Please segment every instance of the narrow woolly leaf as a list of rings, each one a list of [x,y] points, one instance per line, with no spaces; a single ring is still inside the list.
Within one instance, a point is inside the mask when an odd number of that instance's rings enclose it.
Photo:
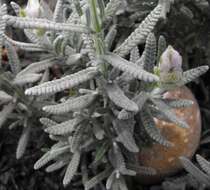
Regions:
[[[45,129],[45,132],[49,133],[53,135],[66,135],[73,132],[76,126],[80,123],[81,123],[82,120],[78,118],[74,118],[76,119],[69,120],[55,125],[49,127]]]
[[[40,0],[40,5],[43,11],[42,12],[43,17],[49,19],[47,20],[51,20],[53,17],[53,13],[48,3],[46,2],[44,1],[46,0]]]
[[[74,0],[71,2],[73,2],[75,9],[79,16],[80,14],[80,17],[83,13],[83,12],[80,0]]]
[[[29,43],[19,42],[12,39],[5,35],[2,36],[5,38],[6,42],[7,41],[16,47],[23,50],[28,51],[36,52],[39,51],[37,52],[41,51],[43,52],[50,51],[50,49],[48,49],[44,46],[40,44]]]
[[[161,135],[160,131],[155,125],[155,123],[153,119],[151,114],[148,109],[143,109],[145,110],[141,112],[141,117],[143,124],[144,127],[148,135],[154,140],[160,144],[167,147],[171,147],[173,144],[167,140]]]
[[[111,189],[112,185],[116,179],[116,174],[114,170],[108,178],[106,182],[106,189],[109,190]]]
[[[63,10],[63,6],[64,0],[57,0],[56,6],[54,12],[53,17],[53,21],[56,22],[60,22],[61,21],[61,17],[64,16],[62,14]]]
[[[113,123],[114,129],[116,130],[118,137],[117,136],[117,141],[121,142],[130,152],[139,152],[139,149],[135,142],[134,138],[133,137],[132,130],[129,128],[132,128],[134,125],[135,123],[130,120],[115,120]],[[133,126],[131,126],[132,124]]]
[[[132,112],[137,112],[138,110],[138,106],[134,103],[136,102],[134,102],[127,97],[117,84],[113,83],[114,84],[108,84],[106,85],[106,89],[108,96],[110,99],[112,101],[118,106],[124,109]]]
[[[67,165],[69,161],[69,157],[68,160],[62,157],[62,160],[59,160],[52,164],[48,166],[45,170],[46,172],[50,173],[58,170],[62,168],[66,165]]]
[[[121,120],[126,120],[131,118],[136,114],[133,112],[127,111],[124,109],[120,111],[118,115],[118,119]]]
[[[24,32],[26,36],[29,40],[31,43],[39,44],[43,44],[43,43],[42,39],[37,36],[34,32],[34,31],[29,29],[25,29]]]
[[[147,92],[143,91],[142,91],[132,99],[134,100],[132,101],[136,102],[136,103],[138,106],[139,110],[142,110],[143,107],[146,102],[149,98],[149,96]]]
[[[115,141],[113,144],[113,148],[110,152],[109,157],[110,161],[115,169],[119,171],[120,171],[126,168],[125,161],[125,159],[119,147]]]
[[[210,176],[210,162],[209,162],[204,158],[201,156],[197,154],[196,157],[196,159],[200,166],[203,170],[204,171]]]
[[[136,63],[138,59],[139,60],[140,59],[140,55],[139,51],[138,46],[136,46],[131,50],[130,55],[130,62]]]
[[[183,78],[180,85],[184,85],[194,80],[208,71],[209,67],[207,66],[201,66],[196,68],[195,68],[184,72],[183,74]]]
[[[58,124],[58,123],[48,118],[40,118],[40,120],[39,120],[41,124],[45,126],[46,128],[51,127]]]
[[[143,68],[147,71],[149,72],[153,72],[154,65],[156,60],[156,39],[153,33],[150,33],[147,38],[146,43],[144,54]]]
[[[104,55],[103,58],[110,64],[114,67],[120,70],[128,73],[132,76],[137,79],[142,80],[146,82],[154,82],[159,80],[158,76],[152,74],[142,69],[142,68],[135,64],[124,59],[117,55],[113,54],[108,54],[110,55]]]
[[[184,128],[188,128],[189,127],[187,123],[181,119],[176,117],[176,114],[171,111],[171,108],[164,103],[163,101],[159,100],[151,99],[153,103],[157,106],[160,112],[163,113],[164,116],[169,120],[179,126]]]
[[[114,168],[115,168],[116,172],[116,178],[120,178],[119,177],[120,174],[124,175],[128,175],[132,176],[136,175],[136,172],[132,170],[126,168],[125,158],[124,157],[119,146],[118,146],[116,142],[113,143],[113,148],[109,153],[109,159]]]
[[[82,34],[82,37],[86,52],[88,53],[88,56],[90,60],[95,60],[96,56],[95,53],[94,42],[90,35],[88,34]]]
[[[27,127],[23,129],[21,136],[18,142],[16,153],[16,159],[20,159],[23,155],[25,153],[26,147],[27,147],[30,136],[30,134],[31,128],[29,127]]]
[[[20,61],[16,51],[15,47],[8,42],[6,42],[5,45],[7,49],[8,53],[9,62],[12,72],[16,75],[21,69]]]
[[[74,98],[70,98],[66,101],[62,103],[54,105],[47,106],[43,107],[43,110],[46,112],[53,114],[61,114],[66,113],[70,111],[76,111],[81,110],[87,107],[92,104],[96,97],[96,95],[92,94],[88,94]]]
[[[118,185],[120,190],[128,190],[128,188],[126,184],[125,180],[123,176],[122,176],[116,181],[118,181]]]
[[[110,49],[112,46],[115,38],[117,34],[116,25],[113,25],[109,30],[105,38],[105,40],[104,40],[108,50],[110,50]]]
[[[41,79],[42,74],[28,73],[29,74],[20,75],[19,77],[19,75],[14,79],[13,84],[20,85],[24,85],[28,83],[32,83],[36,82]]]
[[[145,42],[146,39],[148,35],[154,28],[156,24],[161,17],[161,13],[162,9],[163,8],[161,4],[158,4],[157,6],[145,19],[134,32],[130,34],[130,35],[115,51],[118,55],[122,56],[122,57],[126,55],[137,45],[141,43]]]
[[[9,115],[10,115],[15,107],[16,106],[12,103],[7,104],[9,105],[5,105],[0,113],[0,128],[1,128],[7,119]]]
[[[40,95],[56,93],[62,91],[66,89],[72,88],[95,77],[97,74],[98,73],[97,68],[93,67],[89,67],[89,68],[82,70],[74,74],[63,77],[63,78],[52,81],[47,82],[31,88],[26,90],[25,93],[27,95]]]
[[[77,53],[69,55],[65,63],[65,64],[69,65],[73,65],[77,63],[78,63],[78,62],[82,57],[83,55],[80,53]]]
[[[7,8],[6,4],[3,4],[0,8],[0,68],[1,66],[2,53],[3,39],[5,37],[3,37],[5,30],[6,26],[6,22],[4,18],[3,20],[3,16],[7,14]]]
[[[90,165],[93,165],[97,163],[104,157],[110,146],[110,144],[109,143],[105,141],[96,151],[95,156],[95,158],[92,164]]]
[[[107,20],[111,20],[112,18],[115,14],[118,9],[121,5],[122,1],[116,0],[110,0],[109,3],[108,2],[105,8],[105,16]]]
[[[5,92],[0,90],[0,102],[6,103],[10,101],[12,101],[13,97],[8,94]]]
[[[203,183],[209,186],[210,186],[210,177],[203,172],[198,168],[188,159],[184,157],[183,157],[178,158],[180,159],[181,163],[186,171],[187,171],[197,180],[201,183]]]
[[[176,99],[164,99],[164,101],[163,99],[164,103],[168,105],[169,107],[174,108],[182,108],[189,107],[193,105],[193,101],[186,99],[178,99],[180,100]]]
[[[66,186],[70,183],[75,174],[76,173],[79,166],[81,153],[78,151],[76,151],[73,155],[71,160],[66,170],[63,181],[63,185]]]
[[[113,170],[109,167],[108,166],[105,170],[94,177],[92,178],[84,184],[85,188],[85,190],[89,190],[94,187],[103,180],[109,176],[112,171]]]
[[[10,4],[14,11],[17,16],[21,15],[20,14],[21,7],[16,3],[13,1],[11,2],[10,3]]]
[[[167,48],[167,44],[164,36],[160,36],[158,40],[158,48],[157,59],[157,63],[159,63],[160,59],[161,56],[166,49]]]
[[[151,176],[157,174],[156,170],[150,167],[140,166],[135,164],[129,163],[125,165],[130,169],[134,171],[138,174],[142,175]]]
[[[38,29],[36,28],[43,29],[57,31],[70,31],[83,33],[87,33],[88,31],[88,30],[85,26],[77,24],[78,25],[73,24],[59,23],[53,22],[45,19],[37,18],[19,17],[7,15],[6,15],[4,16],[3,17],[4,21],[6,21],[7,25],[10,25],[17,28],[32,29]]]
[[[49,69],[46,69],[43,74],[39,84],[41,84],[49,81],[50,76]]]
[[[75,126],[75,131],[70,141],[70,149],[72,153],[74,153],[79,150],[80,144],[81,146],[81,141],[83,140],[82,135],[83,137],[84,130],[87,128],[83,125],[85,124],[83,123],[81,124],[76,127]]]
[[[67,147],[56,148],[58,149],[53,149],[46,153],[35,163],[34,168],[35,170],[39,169],[45,165],[52,160],[56,159],[59,156],[69,151],[69,146],[65,146]]]
[[[142,110],[143,107],[145,103],[149,98],[148,94],[145,92],[143,91],[141,92],[136,96],[132,99],[138,106],[139,111]],[[123,110],[120,111],[118,115],[118,119],[123,120],[125,120],[133,117],[134,115],[134,113],[132,112],[127,111],[123,109]]]
[[[53,57],[53,58],[46,59],[42,61],[36,62],[29,65],[24,69],[20,72],[19,71],[18,76],[24,75],[32,73],[37,73],[41,71],[43,71],[57,63],[57,59]]]

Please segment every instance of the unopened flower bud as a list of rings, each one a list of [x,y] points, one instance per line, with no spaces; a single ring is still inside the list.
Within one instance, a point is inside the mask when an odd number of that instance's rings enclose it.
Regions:
[[[181,80],[182,74],[183,73],[182,68],[182,58],[180,54],[171,46],[168,46],[168,47],[161,56],[160,59],[159,67],[160,77],[161,82],[166,83],[175,83]]]
[[[38,18],[40,15],[41,11],[41,7],[39,1],[40,0],[28,0],[27,7],[26,5],[25,12],[27,17],[36,18]]]

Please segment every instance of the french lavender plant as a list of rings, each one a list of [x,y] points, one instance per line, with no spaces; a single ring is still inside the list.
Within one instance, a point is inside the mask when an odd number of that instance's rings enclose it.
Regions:
[[[27,5],[24,9],[13,1],[11,5],[17,16],[7,15],[7,8],[5,4],[1,5],[0,16],[0,46],[5,46],[8,52],[10,68],[8,69],[1,65],[0,81],[1,85],[0,98],[1,102],[0,125],[9,123],[11,128],[18,126],[23,126],[23,131],[18,144],[16,157],[20,158],[24,154],[32,129],[38,125],[38,118],[44,130],[55,143],[35,164],[33,168],[38,169],[48,164],[45,171],[52,172],[64,168],[65,172],[62,185],[66,186],[71,183],[75,190],[83,186],[87,190],[94,187],[112,189],[127,189],[126,176],[134,176],[139,173],[144,173],[150,175],[156,172],[151,168],[147,168],[139,165],[136,155],[140,150],[142,139],[141,133],[144,129],[152,141],[159,143],[166,147],[174,145],[162,136],[154,121],[154,117],[175,123],[181,127],[189,127],[184,121],[179,119],[172,111],[173,107],[180,108],[192,105],[190,100],[168,99],[163,99],[164,92],[186,84],[200,76],[208,70],[208,66],[203,66],[186,71],[182,71],[182,56],[171,46],[167,47],[165,38],[160,36],[157,45],[155,36],[153,32],[158,21],[165,18],[173,2],[168,0],[159,0],[154,8],[134,31],[120,43],[117,43],[118,37],[116,18],[119,11],[126,9],[124,1],[116,0],[105,1],[101,0],[58,0],[53,13],[45,1],[29,0]],[[41,54],[37,61],[26,66],[20,63],[15,47],[32,53],[37,52]],[[6,25],[22,29],[30,42],[21,42],[11,39],[6,32]],[[60,78],[54,79],[50,71],[56,68],[64,74]],[[144,53],[140,56],[138,45],[145,43]],[[126,59],[129,54],[130,60]]]

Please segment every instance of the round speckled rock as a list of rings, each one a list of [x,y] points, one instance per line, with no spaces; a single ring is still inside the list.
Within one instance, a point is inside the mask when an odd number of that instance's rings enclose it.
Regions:
[[[156,125],[160,130],[162,135],[168,140],[172,142],[174,146],[168,148],[156,143],[149,147],[143,148],[138,156],[141,165],[151,167],[157,170],[157,174],[153,176],[138,176],[140,183],[149,184],[153,184],[161,181],[163,178],[173,174],[182,169],[179,159],[180,156],[184,156],[190,158],[192,157],[196,150],[199,144],[200,139],[201,127],[201,120],[199,107],[196,100],[191,91],[185,86],[166,93],[165,92],[164,97],[174,99],[172,98],[188,99],[194,102],[192,106],[190,107],[178,109],[174,109],[174,113],[180,118],[184,120],[188,123],[189,127],[188,129],[182,128],[174,124],[159,120],[155,118]]]

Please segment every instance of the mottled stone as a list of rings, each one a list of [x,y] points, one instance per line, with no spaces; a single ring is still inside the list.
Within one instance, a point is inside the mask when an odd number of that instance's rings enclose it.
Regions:
[[[191,91],[185,86],[166,93],[164,95],[165,98],[173,98],[188,99],[194,102],[192,106],[186,108],[176,109],[173,110],[176,115],[180,118],[184,120],[188,123],[189,127],[188,129],[182,128],[172,123],[162,121],[155,118],[156,125],[160,130],[162,135],[168,140],[172,142],[174,146],[168,148],[156,143],[149,147],[143,148],[141,152],[138,156],[141,165],[145,166],[152,167],[157,170],[157,175],[153,176],[138,176],[140,181],[145,184],[153,184],[161,181],[165,177],[169,176],[179,171],[182,167],[178,157],[185,156],[191,158],[194,154],[199,144],[201,131],[201,120],[199,107],[196,100]]]

